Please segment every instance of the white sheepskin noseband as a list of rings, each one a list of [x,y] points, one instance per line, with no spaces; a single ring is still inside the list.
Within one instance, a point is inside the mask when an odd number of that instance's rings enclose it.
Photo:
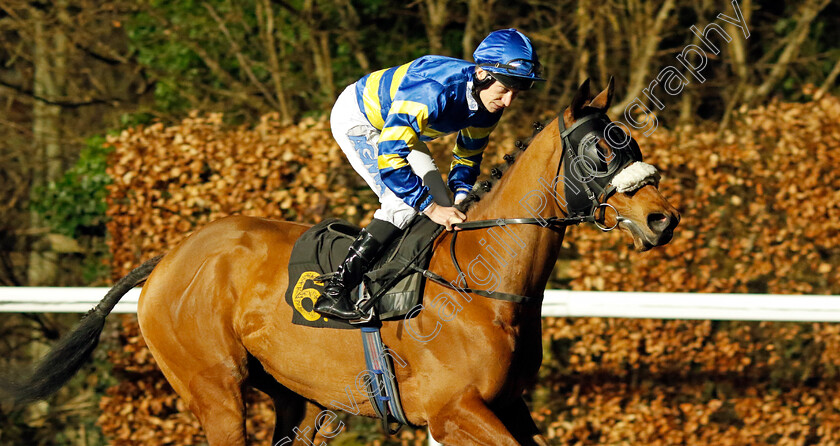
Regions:
[[[655,167],[643,162],[637,161],[628,166],[616,175],[610,183],[615,187],[617,192],[622,193],[631,192],[647,184],[655,184],[659,179],[659,175]]]

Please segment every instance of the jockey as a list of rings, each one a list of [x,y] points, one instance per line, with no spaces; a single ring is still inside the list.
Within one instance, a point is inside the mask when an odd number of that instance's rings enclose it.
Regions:
[[[419,211],[451,232],[454,224],[465,221],[466,216],[454,206],[425,142],[459,131],[447,183],[458,204],[467,196],[476,180],[485,147],[504,110],[521,91],[530,89],[540,78],[538,57],[529,39],[514,28],[491,32],[479,45],[473,54],[475,63],[442,56],[425,56],[403,65],[370,73],[345,89],[336,101],[331,114],[332,133],[356,172],[363,177],[379,198],[381,206],[374,214],[374,218],[353,243],[346,258],[326,284],[324,293],[314,306],[315,312],[342,319],[359,319],[363,317],[349,293],[361,282],[363,275],[385,247],[404,229]]]

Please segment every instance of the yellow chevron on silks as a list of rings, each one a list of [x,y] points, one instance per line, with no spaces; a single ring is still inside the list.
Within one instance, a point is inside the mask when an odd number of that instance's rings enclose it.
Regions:
[[[468,127],[460,131],[465,138],[476,140],[474,139],[480,139],[488,137],[496,127],[494,124],[493,126],[484,128],[472,127]]]
[[[418,137],[414,129],[408,126],[393,126],[384,128],[382,131],[379,138],[379,142],[392,141],[404,141],[408,147],[411,148],[417,143]]]
[[[365,109],[365,113],[368,119],[373,126],[380,130],[383,128],[384,124],[381,114],[381,106],[378,94],[381,78],[386,70],[381,70],[370,74],[366,83],[363,95],[363,101]]]
[[[478,149],[470,150],[467,149],[458,144],[457,143],[453,150],[453,154],[461,158],[471,157],[477,155],[481,154],[485,149],[486,145]]]
[[[378,168],[381,169],[387,168],[389,167],[396,170],[406,166],[408,166],[408,162],[404,158],[397,154],[385,154],[378,157]]]
[[[391,100],[393,100],[398,90],[400,84],[403,78],[406,74],[409,67],[411,63],[409,62],[397,68],[392,78],[390,89],[390,96]]]
[[[394,101],[390,107],[389,114],[406,114],[415,117],[419,128],[421,132],[424,131],[427,125],[429,113],[428,112],[428,106],[419,102],[409,101]]]
[[[461,158],[463,159],[454,159],[451,164],[450,168],[452,169],[453,168],[457,165],[463,165],[471,168],[476,166],[476,162],[473,161],[466,158]]]

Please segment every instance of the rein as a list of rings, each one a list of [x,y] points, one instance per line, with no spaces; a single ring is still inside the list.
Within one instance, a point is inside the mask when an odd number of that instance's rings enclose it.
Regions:
[[[501,227],[508,225],[521,224],[535,225],[554,230],[584,223],[593,223],[605,232],[615,229],[617,223],[611,227],[602,227],[593,214],[567,217],[550,217],[546,219],[530,218],[502,218],[491,220],[480,220],[455,224],[461,231]],[[478,290],[467,287],[462,288],[447,282],[444,278],[437,274],[427,270],[415,267],[414,269],[428,279],[443,286],[458,291],[476,294],[485,297],[508,301],[516,303],[529,303],[543,299],[542,297],[526,296],[516,294],[493,291]],[[461,269],[455,253],[455,245],[457,237],[459,231],[454,231],[450,243],[450,255],[457,272],[459,278],[467,278]],[[607,206],[615,210],[612,206],[604,203]]]
[[[488,220],[481,220],[461,223],[454,225],[462,230],[474,230],[518,224],[536,225],[554,230],[559,227],[565,227],[588,222],[595,222],[594,214],[589,216],[559,217],[551,217],[547,219],[527,218],[511,218]],[[459,287],[448,282],[438,274],[419,268],[414,269],[422,273],[424,277],[438,284],[457,291],[470,293],[490,298],[525,304],[537,301],[541,301],[542,297],[529,296],[493,291],[478,290],[467,287]],[[455,253],[455,245],[459,231],[454,231],[450,243],[450,256],[458,274],[458,280],[463,279],[466,285],[466,275],[462,271]]]
[[[597,183],[594,177],[586,181],[572,179],[573,175],[565,175],[566,182],[567,207],[576,207],[578,211],[570,213],[564,210],[568,217],[533,218],[504,218],[466,222],[453,225],[461,230],[475,230],[507,225],[520,224],[536,225],[553,230],[583,223],[593,223],[604,232],[614,230],[622,219],[616,209],[605,201],[617,190],[608,182],[603,186]],[[580,154],[581,134],[586,135],[599,129],[603,130],[604,124],[611,122],[604,113],[596,113],[579,119],[570,127],[566,129],[562,114],[558,118],[558,128],[561,138],[561,160],[557,167],[557,173],[555,178],[559,178],[561,166],[566,165],[566,174],[570,172],[570,154],[583,159],[587,154]],[[418,267],[413,267],[416,271],[422,273],[424,277],[440,285],[454,290],[517,303],[530,303],[534,301],[541,301],[542,297],[526,296],[501,292],[478,290],[467,287],[460,287],[449,282],[440,275]],[[466,276],[461,269],[455,253],[455,245],[459,231],[454,231],[450,243],[450,256],[458,274],[456,282],[462,280],[466,286]],[[618,167],[599,178],[610,180],[619,172],[633,162],[642,157],[633,153],[629,158],[622,160]],[[616,223],[611,227],[602,226],[598,221],[605,219],[606,208],[610,208],[616,213]],[[574,181],[575,189],[585,191],[586,197],[568,197],[569,181]],[[558,207],[563,210],[555,194],[552,194]]]
[[[427,269],[417,267],[416,262],[432,246],[444,229],[441,225],[437,230],[432,234],[421,251],[406,266],[403,271],[410,269],[421,274],[429,280],[443,286],[457,291],[475,294],[480,296],[508,301],[516,303],[528,303],[541,300],[542,297],[524,296],[515,294],[472,289],[468,287],[459,287],[447,282],[445,278]],[[545,219],[529,218],[502,218],[490,220],[480,220],[460,223],[455,225],[462,230],[475,230],[517,224],[526,224],[537,225],[553,229],[557,227],[564,227],[589,222],[597,223],[593,214],[588,216],[578,216],[562,218],[558,217],[550,217]],[[395,278],[375,295],[359,304],[359,311],[367,313],[389,288],[397,284],[398,279]],[[454,231],[450,246],[450,254],[457,271],[459,278],[467,278],[462,271],[455,255],[455,243],[459,231]],[[601,229],[606,231],[616,228],[611,228]]]

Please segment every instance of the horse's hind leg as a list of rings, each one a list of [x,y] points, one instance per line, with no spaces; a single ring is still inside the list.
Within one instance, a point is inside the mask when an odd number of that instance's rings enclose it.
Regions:
[[[224,387],[213,389],[204,386],[202,396],[193,400],[190,409],[195,413],[204,429],[209,446],[226,445],[246,446],[246,437],[244,411],[244,405],[240,387],[232,382],[228,382]]]
[[[248,360],[248,366],[249,374],[248,383],[272,398],[275,408],[275,423],[272,441],[272,446],[303,445],[312,445],[316,433],[315,422],[320,410],[321,409],[279,383],[263,369],[262,365],[254,357],[249,355]]]
[[[200,331],[184,325],[174,330],[165,312],[150,306],[139,318],[143,335],[158,364],[168,381],[199,420],[210,446],[246,446],[245,415],[242,386],[247,374],[245,367],[246,352],[244,348],[229,336],[225,336],[226,331],[220,328],[212,331]]]

